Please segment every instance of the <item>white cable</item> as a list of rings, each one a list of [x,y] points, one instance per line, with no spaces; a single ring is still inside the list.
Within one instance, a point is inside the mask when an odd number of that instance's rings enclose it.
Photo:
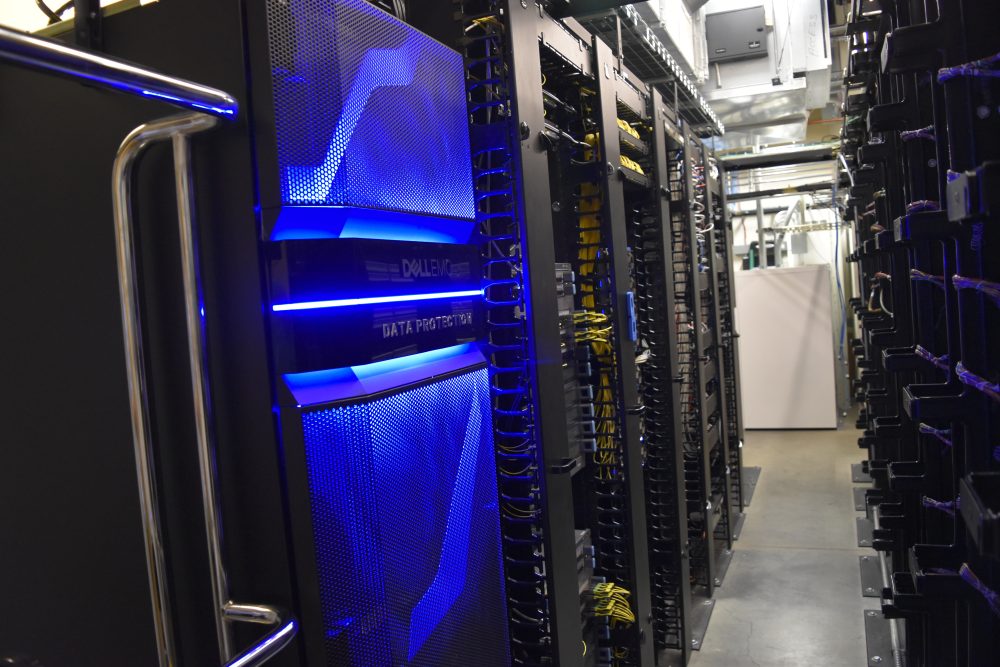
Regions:
[[[879,290],[879,305],[883,312],[887,313],[890,317],[894,317],[894,313],[886,307],[884,303],[884,290],[880,285],[877,289]]]

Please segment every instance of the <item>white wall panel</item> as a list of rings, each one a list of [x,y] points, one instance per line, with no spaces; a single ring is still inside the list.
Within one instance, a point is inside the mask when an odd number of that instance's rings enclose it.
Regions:
[[[744,424],[747,429],[784,429],[837,428],[837,418],[833,323],[829,265],[808,266],[741,271],[735,274]]]

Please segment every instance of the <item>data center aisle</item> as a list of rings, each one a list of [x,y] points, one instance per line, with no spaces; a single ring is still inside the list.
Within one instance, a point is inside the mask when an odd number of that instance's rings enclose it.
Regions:
[[[850,464],[858,461],[857,432],[845,418],[839,431],[747,431],[744,449],[744,465],[763,468],[731,566],[721,588],[717,589],[717,602],[701,652],[694,652],[691,667],[800,667],[806,665],[829,667],[861,667],[867,664],[863,616],[863,608],[877,608],[878,599],[861,597],[858,556],[872,553],[857,547]]]

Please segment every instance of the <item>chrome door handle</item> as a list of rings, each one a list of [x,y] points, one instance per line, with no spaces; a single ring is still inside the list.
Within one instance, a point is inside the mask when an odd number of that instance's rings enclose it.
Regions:
[[[141,338],[137,272],[135,259],[131,189],[135,166],[140,155],[151,144],[170,140],[173,144],[188,339],[202,495],[221,663],[227,667],[251,667],[265,663],[292,640],[297,631],[297,621],[284,611],[264,605],[237,604],[229,600],[221,546],[221,521],[210,431],[203,334],[200,315],[200,283],[198,279],[193,210],[193,190],[190,166],[190,135],[212,128],[220,118],[234,119],[240,109],[235,99],[224,91],[163,74],[120,59],[0,26],[0,60],[119,92],[160,101],[184,108],[189,112],[141,125],[128,135],[119,148],[113,167],[113,196],[117,267],[130,413],[159,667],[177,667],[166,578],[167,574],[159,514]],[[228,623],[236,621],[263,623],[277,627],[253,646],[233,658]]]
[[[201,112],[191,112],[156,120],[138,127],[125,138],[118,151],[113,168],[113,192],[118,272],[130,407],[148,573],[159,662],[159,667],[177,667],[167,586],[167,573],[158,506],[140,328],[138,288],[133,231],[131,184],[138,158],[150,144],[171,140],[173,150],[187,338],[204,520],[206,531],[216,629],[221,663],[227,667],[256,667],[280,652],[297,633],[298,624],[290,614],[271,606],[236,603],[230,600],[221,542],[221,510],[218,500],[214,447],[210,436],[208,383],[201,309],[201,285],[199,276],[194,215],[194,198],[190,159],[190,136],[216,126],[218,119]],[[229,622],[249,622],[273,625],[274,629],[255,644],[234,657]]]

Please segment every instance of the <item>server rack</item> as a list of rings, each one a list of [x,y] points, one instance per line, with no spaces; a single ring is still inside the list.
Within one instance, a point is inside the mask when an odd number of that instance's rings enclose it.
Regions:
[[[677,310],[672,256],[671,217],[672,207],[668,161],[668,136],[675,144],[679,142],[680,130],[675,124],[676,116],[667,109],[659,92],[654,90],[650,96],[651,121],[645,128],[652,154],[653,185],[637,212],[638,218],[634,223],[637,276],[641,279],[638,291],[640,333],[649,351],[649,357],[643,366],[645,413],[647,440],[646,480],[654,639],[661,664],[670,664],[669,654],[679,655],[678,663],[686,664],[692,649],[695,599],[691,585],[686,494],[684,482],[684,432],[679,387],[680,369],[678,334],[674,319]]]
[[[728,378],[728,356],[731,341],[729,337],[732,314],[728,302],[730,295],[722,291],[730,284],[726,281],[731,270],[730,251],[721,251],[715,239],[723,236],[728,225],[720,171],[714,155],[706,146],[703,153],[703,177],[705,184],[705,238],[702,242],[706,254],[710,302],[705,312],[713,340],[710,353],[715,363],[714,392],[718,402],[714,426],[719,430],[720,460],[716,474],[720,477],[721,515],[717,537],[723,544],[723,561],[731,554],[735,519],[733,509],[734,496],[736,504],[736,513],[740,512],[741,465],[738,443],[732,440],[733,433],[738,431],[738,425],[730,422],[737,411],[737,398],[729,390],[736,377]],[[721,568],[723,576],[728,563]],[[734,459],[739,465],[733,467]]]
[[[588,533],[594,552],[594,574],[630,588],[636,623],[609,631],[585,616],[581,625],[586,646],[600,647],[600,664],[667,664],[699,647],[711,609],[711,591],[723,574],[714,570],[709,585],[702,576],[701,600],[693,604],[687,550],[693,535],[690,490],[685,488],[679,412],[681,395],[674,387],[681,366],[673,349],[678,331],[672,322],[667,331],[653,323],[664,314],[661,298],[670,303],[675,285],[670,262],[656,263],[656,229],[666,235],[669,216],[699,243],[692,210],[673,207],[668,196],[669,131],[685,150],[702,152],[703,145],[669,107],[659,93],[642,84],[610,46],[573,20],[558,22],[544,12],[510,3],[467,3],[463,5],[473,118],[475,135],[494,148],[505,131],[519,140],[520,169],[491,168],[489,178],[499,174],[503,187],[534,193],[533,205],[525,207],[525,235],[516,246],[530,294],[545,297],[526,308],[536,313],[544,306],[554,317],[548,337],[563,343],[559,354],[565,372],[549,375],[539,394],[566,397],[559,428],[565,429],[566,446],[554,467],[571,483],[562,493],[573,502],[576,531]],[[723,569],[731,547],[728,495],[733,487],[725,471],[731,460],[722,370],[722,335],[711,330],[727,316],[717,316],[716,281],[705,278],[701,316],[709,333],[702,356],[718,355],[718,362],[701,361],[708,369],[703,399],[712,402],[702,430],[717,435],[704,485],[714,505],[713,537],[702,544],[719,542]],[[559,601],[548,588],[532,603],[556,617],[538,626],[571,637],[581,630],[563,628],[558,619],[571,605],[568,583]],[[523,659],[569,659],[573,640],[557,641],[533,654],[524,651]],[[721,201],[719,182],[714,174],[699,206]],[[568,316],[568,282],[576,283],[575,315]],[[541,557],[549,577],[557,570],[548,551]],[[724,207],[713,205],[712,214],[724,228]],[[498,194],[497,181],[484,179],[483,191]],[[573,364],[580,373],[574,381],[565,369]],[[561,538],[568,561],[569,534]],[[688,455],[688,474],[699,464]],[[555,451],[541,438],[541,451]]]
[[[743,491],[742,466],[743,427],[740,391],[738,336],[735,324],[735,313],[736,303],[732,249],[734,243],[732,222],[728,215],[725,190],[719,184],[710,191],[710,209],[714,228],[712,232],[712,260],[716,282],[717,312],[717,340],[721,349],[727,432],[729,491],[730,509],[734,517],[731,529],[733,540],[738,537],[746,505]],[[713,184],[722,183],[723,174],[719,173]]]
[[[883,616],[902,623],[907,664],[986,664],[997,661],[996,555],[987,536],[993,528],[985,513],[997,464],[994,445],[996,435],[995,354],[986,337],[995,329],[997,316],[989,290],[996,279],[996,263],[991,259],[990,208],[981,183],[997,150],[996,118],[983,104],[996,94],[993,66],[999,42],[981,24],[987,10],[981,3],[959,2],[943,6],[887,1],[866,9],[855,3],[843,151],[855,181],[847,201],[859,248],[850,259],[858,263],[864,301],[854,303],[865,334],[856,344],[859,397],[864,404],[858,423],[874,487],[867,492],[867,506],[875,525],[873,545],[884,553],[890,575],[882,599]]]
[[[599,38],[592,41],[599,102],[596,131],[599,135],[598,170],[603,165],[603,206],[601,211],[610,263],[610,286],[613,291],[612,308],[617,318],[615,352],[618,380],[617,407],[624,429],[621,439],[623,462],[623,479],[614,483],[625,492],[629,505],[623,515],[625,524],[630,526],[627,548],[629,560],[621,576],[633,586],[637,622],[631,650],[641,654],[635,664],[654,664],[653,643],[644,638],[652,633],[650,622],[650,587],[643,465],[645,456],[640,415],[647,409],[640,397],[640,377],[636,363],[638,340],[634,251],[630,243],[626,188],[648,189],[648,178],[639,178],[633,162],[622,151],[623,142],[618,120],[621,115],[641,115],[647,110],[646,91],[638,95],[615,64],[611,49]]]
[[[681,358],[681,396],[685,427],[685,478],[691,547],[691,566],[697,584],[705,588],[707,597],[712,597],[715,587],[721,583],[731,556],[727,443],[728,436],[725,423],[721,357],[716,357],[715,277],[711,275],[707,232],[702,231],[707,217],[707,188],[705,147],[686,129],[681,143],[674,154],[671,189],[678,203],[672,222],[674,283],[678,307],[676,322]]]
[[[457,527],[450,541],[468,548],[469,540],[454,539],[465,529],[484,532],[499,543],[499,531],[490,532],[491,509],[499,500],[495,493],[486,499],[475,492],[496,483],[491,462],[478,455],[478,447],[493,431],[482,431],[481,394],[490,384],[475,350],[466,369],[425,366],[423,377],[409,377],[405,398],[389,384],[374,388],[376,396],[335,406],[300,399],[288,376],[323,369],[335,355],[351,355],[347,371],[369,365],[363,357],[374,350],[374,359],[399,354],[377,349],[379,336],[365,335],[364,317],[318,318],[289,323],[278,322],[280,312],[306,313],[318,306],[333,308],[363,306],[366,299],[346,290],[372,288],[371,281],[354,273],[360,260],[368,260],[396,286],[443,286],[459,276],[476,281],[460,298],[481,294],[478,260],[454,255],[455,249],[468,244],[429,242],[418,248],[397,237],[413,231],[412,219],[384,214],[394,223],[381,239],[364,238],[346,241],[345,247],[328,228],[322,241],[315,237],[316,228],[305,225],[295,228],[292,237],[279,238],[283,213],[310,215],[309,207],[290,211],[282,189],[285,174],[305,172],[276,164],[283,149],[275,128],[288,118],[276,118],[274,87],[299,88],[309,85],[328,86],[311,101],[312,109],[337,98],[330,71],[305,72],[274,67],[275,50],[294,64],[297,49],[316,48],[316,32],[342,27],[335,21],[309,20],[336,5],[336,18],[354,20],[369,27],[374,20],[380,31],[362,32],[366,39],[380,40],[391,49],[398,38],[409,48],[428,48],[435,53],[422,53],[418,65],[446,61],[439,74],[457,84],[454,95],[446,96],[446,106],[457,106],[459,112],[440,114],[434,123],[457,121],[461,131],[420,153],[401,151],[410,160],[451,145],[457,151],[435,164],[437,179],[455,157],[470,156],[462,147],[461,134],[468,136],[461,57],[452,53],[457,69],[449,65],[446,51],[360,2],[339,2],[295,3],[211,4],[180,2],[139,9],[110,17],[104,25],[108,45],[116,54],[155,64],[161,69],[203,79],[230,90],[244,103],[238,116],[234,110],[222,110],[237,120],[197,143],[190,161],[199,195],[194,215],[204,221],[196,238],[204,277],[203,301],[195,301],[193,322],[202,322],[207,334],[211,403],[209,433],[217,445],[217,458],[206,457],[220,472],[222,513],[227,520],[225,560],[230,564],[228,582],[236,599],[264,601],[295,610],[302,623],[298,641],[287,651],[274,658],[274,664],[327,664],[331,659],[340,664],[343,638],[382,635],[378,650],[368,654],[351,647],[350,660],[364,664],[386,662],[389,651],[398,656],[401,647],[384,642],[386,629],[399,633],[401,613],[379,596],[384,592],[364,587],[374,582],[387,588],[425,585],[430,603],[421,604],[422,597],[406,601],[413,618],[408,649],[413,653],[428,645],[428,630],[465,591],[472,594],[491,578],[502,591],[503,583],[491,576],[456,587],[454,576],[488,569],[500,573],[501,558],[490,559],[490,550],[475,548],[468,559],[452,558],[441,548],[442,569],[435,558],[421,562],[419,542],[436,542],[426,539],[455,518]],[[158,591],[146,592],[136,499],[122,490],[135,489],[135,462],[121,466],[121,444],[128,444],[129,412],[123,405],[125,378],[121,371],[120,332],[112,279],[107,279],[115,260],[110,226],[97,224],[110,216],[107,182],[115,147],[132,127],[151,116],[151,101],[122,102],[88,88],[71,87],[3,68],[4,83],[24,90],[20,106],[8,105],[4,143],[12,150],[55,155],[84,135],[88,139],[66,164],[67,211],[44,192],[51,186],[33,174],[24,181],[22,191],[8,202],[10,213],[27,218],[27,206],[52,236],[47,243],[33,233],[24,238],[22,262],[8,264],[11,278],[43,264],[39,256],[77,257],[79,277],[62,287],[77,302],[94,306],[93,318],[66,311],[40,312],[39,325],[58,333],[76,327],[67,317],[87,322],[89,332],[60,356],[41,339],[25,342],[24,364],[10,369],[26,379],[51,366],[51,375],[78,376],[85,386],[71,388],[79,397],[91,394],[108,403],[98,410],[86,400],[65,409],[65,422],[16,422],[15,433],[26,442],[44,442],[58,452],[62,444],[81,455],[29,461],[19,467],[23,480],[10,488],[28,500],[65,466],[82,480],[102,480],[85,503],[82,497],[76,511],[65,506],[65,498],[53,493],[50,505],[29,503],[22,547],[7,552],[4,572],[25,582],[4,599],[4,617],[13,620],[0,631],[0,654],[6,659],[11,652],[26,654],[47,664],[122,664],[155,663],[210,664],[235,658],[216,635],[216,621],[225,612],[229,624],[232,611],[253,622],[273,622],[269,608],[224,609],[211,597],[217,582],[210,579],[202,529],[190,520],[203,514],[200,501],[190,490],[199,488],[198,471],[206,465],[193,446],[200,427],[191,413],[185,322],[191,323],[190,300],[181,299],[178,250],[173,230],[173,182],[152,177],[166,173],[162,151],[151,151],[135,191],[139,193],[137,250],[141,269],[142,332],[150,375],[157,380],[149,385],[152,408],[151,431],[156,443],[157,485],[164,501],[150,511],[160,512],[169,538],[164,545],[170,580],[165,582],[174,606],[165,620],[167,635],[174,635],[178,651],[172,656],[154,641],[154,623],[148,613]],[[31,109],[61,109],[63,104],[92,109],[99,120],[84,134],[70,122],[52,124],[60,129],[48,133],[43,141],[31,142],[11,131],[33,115]],[[78,625],[70,633],[50,622],[52,601],[61,594],[72,590],[92,602],[95,619],[110,623],[123,635],[111,643],[99,629]],[[386,548],[366,551],[379,522],[367,520],[378,505],[374,502],[405,490],[412,514],[422,516],[415,524],[405,510],[378,519],[396,523]],[[406,464],[419,455],[425,465],[460,442],[462,432],[468,435],[459,455],[439,459],[416,476],[406,475],[396,489],[386,489],[387,475],[372,477],[370,468],[391,459],[394,465]],[[505,628],[493,623],[487,645],[468,640],[456,647],[461,651],[475,650],[485,664],[506,664],[507,645]],[[304,135],[314,131],[317,142],[299,142],[325,153],[333,133],[323,136],[338,119],[336,109],[299,126]],[[323,579],[338,578],[347,603],[366,610],[363,615],[330,620],[330,591]],[[405,551],[409,540],[408,573],[391,581],[370,569],[392,551]],[[422,220],[429,229],[444,233],[464,228],[471,233],[474,221],[432,215]],[[62,529],[51,535],[36,532],[57,524],[44,517],[58,508],[66,523],[78,524],[92,539]],[[365,440],[387,445],[403,442],[410,446],[398,455],[374,460]],[[306,13],[293,40],[269,30],[276,25],[288,27],[290,12]],[[372,405],[390,412],[389,424],[364,425]],[[75,559],[94,572],[94,584],[107,586],[104,592],[88,591],[89,576],[68,565]],[[445,494],[435,513],[428,513],[427,495],[415,483]],[[236,626],[236,648],[259,637],[259,630]],[[168,36],[182,33],[193,36],[193,47],[179,52]],[[440,627],[477,618],[484,620],[483,608],[474,608]],[[452,300],[460,329],[465,328],[466,316],[479,317]],[[413,163],[397,165],[397,172],[364,183],[384,183],[411,169]],[[469,407],[460,417],[468,422],[443,434],[439,429],[455,421],[454,411]],[[466,185],[472,194],[472,166],[464,176],[460,171],[450,186]],[[438,90],[423,80],[408,92],[430,96]],[[345,512],[343,498],[359,502],[367,514]],[[469,523],[463,509],[485,513],[486,522]],[[453,394],[451,417],[438,411],[446,394]],[[308,62],[330,62],[330,51],[321,49]],[[354,119],[363,125],[382,105],[376,102],[366,106],[368,118]],[[350,345],[330,343],[344,332],[351,332]],[[373,301],[397,302],[391,293],[373,294]],[[311,291],[316,302],[287,303]],[[268,643],[270,653],[284,644],[285,635]],[[343,52],[350,52],[349,39],[333,40]],[[411,263],[404,275],[392,275],[402,261]],[[424,655],[416,660],[440,665],[448,662]],[[442,99],[420,99],[424,111]],[[399,154],[380,152],[375,159],[395,159]],[[56,553],[63,566],[39,556]],[[100,521],[113,527],[113,536],[104,535]],[[408,424],[412,433],[386,433]],[[152,98],[159,89],[152,85],[142,93]],[[431,576],[415,575],[418,569],[428,565]],[[101,269],[79,264],[83,255]],[[308,460],[316,451],[334,458]],[[58,294],[54,285],[44,285],[43,293]],[[316,506],[326,506],[326,517],[312,511]],[[39,570],[51,569],[51,576],[34,576]],[[323,530],[334,537],[323,545]],[[434,577],[434,569],[445,570],[445,577]],[[252,81],[255,94],[251,104],[248,91]],[[393,134],[391,123],[378,129]],[[425,419],[429,413],[438,413],[431,424]],[[398,255],[404,247],[415,256]],[[422,352],[419,342],[408,352]],[[72,435],[73,423],[84,427]],[[322,441],[329,437],[340,450]],[[368,140],[383,135],[366,132]],[[242,657],[239,664],[257,664]],[[422,136],[437,128],[428,125]],[[345,515],[355,517],[338,525]],[[341,367],[335,375],[348,376]],[[436,216],[444,225],[432,225]],[[457,504],[463,512],[450,511]]]
[[[577,286],[577,314],[581,330],[574,363],[584,367],[580,380],[591,398],[594,427],[586,440],[595,444],[586,464],[572,476],[576,523],[578,529],[589,530],[594,550],[594,574],[629,590],[633,596],[634,621],[621,627],[589,619],[587,627],[593,645],[601,648],[597,659],[611,664],[652,664],[652,647],[643,640],[648,628],[648,595],[643,498],[633,342],[628,334],[633,326],[628,273],[629,263],[620,186],[616,170],[607,166],[619,162],[618,152],[615,92],[599,75],[602,44],[589,43],[546,16],[532,12],[535,23],[530,39],[539,41],[539,66],[532,82],[518,91],[543,99],[551,111],[541,132],[548,153],[549,177],[543,180],[546,172],[525,172],[523,177],[548,182],[552,216],[553,251],[546,263],[565,261],[574,267]],[[511,6],[514,15],[523,10]]]

